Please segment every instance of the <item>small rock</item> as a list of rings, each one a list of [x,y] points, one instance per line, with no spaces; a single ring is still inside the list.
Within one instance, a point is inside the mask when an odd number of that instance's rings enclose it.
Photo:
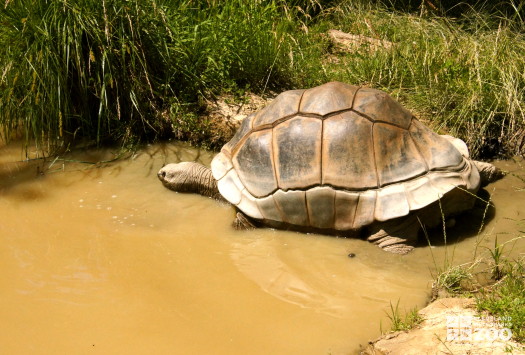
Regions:
[[[332,41],[340,50],[349,51],[353,51],[364,50],[368,52],[375,52],[381,49],[389,49],[393,47],[393,43],[389,41],[369,37],[361,35],[356,35],[343,32],[339,30],[332,29],[327,32]]]

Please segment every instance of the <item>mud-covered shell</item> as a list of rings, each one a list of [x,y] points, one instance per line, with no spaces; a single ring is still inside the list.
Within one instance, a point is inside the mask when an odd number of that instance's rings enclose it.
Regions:
[[[479,174],[467,157],[461,154],[451,141],[433,132],[419,121],[408,111],[383,91],[332,82],[311,89],[286,91],[275,98],[268,106],[246,118],[236,134],[212,161],[212,171],[221,193],[226,199],[252,218],[282,222],[298,226],[342,230],[358,229],[377,221],[383,221],[407,215],[411,211],[425,207],[456,187],[471,191],[479,188]]]

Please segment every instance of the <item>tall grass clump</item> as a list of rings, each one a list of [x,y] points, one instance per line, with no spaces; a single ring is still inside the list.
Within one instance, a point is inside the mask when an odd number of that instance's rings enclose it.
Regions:
[[[162,33],[168,30],[165,12],[157,1],[145,3],[104,0],[100,1],[23,0],[6,3],[0,18],[2,25],[0,57],[3,69],[0,85],[0,119],[8,133],[20,128],[28,140],[34,139],[37,143],[50,145],[72,137],[85,137],[100,142],[110,136],[124,136],[141,129],[159,131],[163,127],[152,119],[152,114],[161,110],[156,97],[162,90],[164,95],[169,88],[161,75],[167,62],[162,59],[168,57],[166,41]]]
[[[208,0],[204,1],[180,0],[7,0],[0,10],[0,133],[8,137],[21,132],[28,141],[35,140],[41,148],[66,147],[68,142],[85,138],[96,143],[149,141],[159,138],[189,139],[213,148],[221,145],[227,137],[216,137],[211,123],[202,116],[203,100],[223,92],[264,91],[309,87],[333,80],[375,87],[390,93],[436,129],[458,136],[466,141],[474,157],[525,153],[525,29],[522,18],[523,6],[509,0],[500,13],[480,4],[449,8],[450,2],[441,2],[440,11],[399,12],[399,5],[411,7],[412,2],[345,0],[318,1],[314,0]],[[388,48],[337,50],[326,34],[330,28],[392,43]],[[453,10],[457,18],[445,16]]]
[[[413,328],[419,324],[423,321],[423,317],[419,314],[416,308],[412,309],[408,312],[405,312],[403,317],[399,308],[399,299],[394,307],[391,301],[390,304],[390,310],[386,312],[386,314],[391,323],[390,330],[392,332],[403,331],[407,331]],[[382,324],[380,324],[380,330],[383,334]]]
[[[507,263],[504,277],[489,289],[483,290],[476,298],[476,304],[478,311],[486,311],[502,319],[507,319],[506,325],[511,329],[515,340],[521,342],[525,342],[525,266],[523,258],[512,263]]]
[[[474,11],[467,12],[459,18],[413,14],[388,10],[380,4],[358,1],[346,1],[325,13],[325,19],[317,21],[312,32],[324,32],[331,27],[350,33],[388,41],[392,43],[392,47],[375,50],[350,50],[345,53],[335,52],[329,46],[325,48],[325,57],[331,53],[337,55],[338,60],[325,61],[322,68],[329,80],[335,79],[367,85],[386,90],[437,129],[458,136],[466,141],[475,157],[503,154],[519,154],[525,150],[525,38],[521,16],[505,17]]]
[[[98,143],[106,141],[139,141],[184,134],[183,129],[204,130],[205,122],[189,125],[180,124],[180,117],[191,111],[197,111],[201,97],[226,89],[241,87],[263,88],[286,81],[292,36],[288,36],[291,15],[285,16],[282,5],[275,1],[256,2],[245,0],[195,2],[190,0],[103,0],[99,1],[77,0],[8,0],[0,11],[0,69],[0,125],[6,137],[22,132],[27,141],[34,140],[43,148],[56,148],[72,140],[85,138]]]

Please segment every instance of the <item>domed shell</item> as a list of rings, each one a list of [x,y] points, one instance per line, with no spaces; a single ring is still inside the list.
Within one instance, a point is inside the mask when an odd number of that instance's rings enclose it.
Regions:
[[[438,135],[421,123],[408,111],[384,92],[373,89],[353,86],[337,82],[331,82],[311,89],[286,91],[279,95],[264,109],[247,117],[235,135],[212,161],[212,171],[221,193],[226,199],[252,218],[283,222],[299,226],[340,230],[358,229],[376,221],[383,221],[407,215],[410,211],[420,209],[436,201],[456,186],[473,192],[479,185],[479,174],[466,157],[461,154],[449,140]]]

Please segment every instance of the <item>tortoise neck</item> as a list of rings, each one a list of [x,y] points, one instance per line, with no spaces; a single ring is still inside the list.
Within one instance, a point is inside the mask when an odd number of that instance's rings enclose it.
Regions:
[[[195,186],[196,191],[195,192],[207,197],[210,197],[217,200],[224,200],[220,193],[218,189],[217,182],[214,178],[211,169],[208,168],[200,164],[195,164],[192,174],[197,182],[198,182]]]

